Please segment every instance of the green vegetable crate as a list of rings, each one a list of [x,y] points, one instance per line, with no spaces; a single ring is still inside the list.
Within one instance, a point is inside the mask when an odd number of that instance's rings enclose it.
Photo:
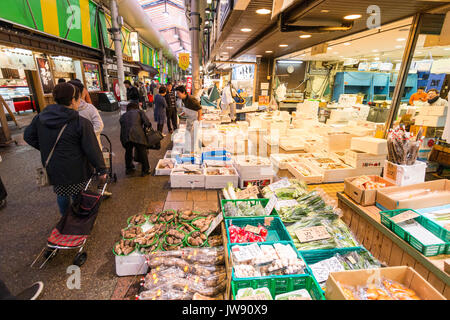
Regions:
[[[275,278],[261,279],[257,278],[253,279],[233,280],[231,283],[233,298],[234,300],[239,289],[252,287],[250,288],[256,289],[264,287],[268,288],[273,298],[277,295],[301,289],[306,289],[314,300],[325,300],[325,298],[320,287],[314,277],[308,275],[303,277],[295,276],[290,276],[283,278]]]
[[[257,227],[260,225],[266,228],[268,232],[267,233],[266,241],[261,243],[283,241],[288,241],[292,242],[292,238],[290,236],[283,223],[279,217],[273,217],[273,220],[271,220],[270,226],[265,226],[265,217],[254,217],[250,218],[237,218],[239,219],[232,218],[225,220],[225,226],[226,224],[228,243],[232,244],[230,236],[229,228],[231,224],[239,227],[244,228],[248,225]]]
[[[416,211],[409,209],[396,209],[398,210],[381,211],[380,213],[381,223],[425,256],[433,256],[443,254],[450,254],[450,244],[448,240],[448,231],[425,217],[420,215],[413,219],[436,236],[445,242],[444,244],[429,245],[425,245],[412,235],[390,219],[403,212],[411,210],[417,213]]]
[[[232,200],[222,199],[221,202],[221,207],[223,215],[225,219],[233,219],[248,218],[252,218],[249,216],[236,216],[238,217],[231,216],[227,216],[226,213],[225,209],[225,205],[227,202],[231,202],[235,204],[239,202],[244,202],[248,203],[252,206],[253,206],[259,203],[261,204],[263,208],[268,204],[269,200],[270,199],[264,198],[260,198],[262,199],[242,199]],[[278,216],[278,213],[275,208],[272,211],[270,216]],[[254,216],[257,217],[267,217],[265,216]]]
[[[323,260],[328,259],[335,255],[336,254],[345,254],[349,252],[355,251],[366,250],[362,247],[350,247],[346,248],[325,249],[309,250],[305,250],[299,251],[307,264],[313,264]]]

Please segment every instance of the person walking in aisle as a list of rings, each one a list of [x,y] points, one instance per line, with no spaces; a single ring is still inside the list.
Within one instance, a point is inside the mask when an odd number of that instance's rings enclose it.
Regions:
[[[129,103],[127,107],[127,112],[121,116],[119,121],[121,126],[120,138],[122,145],[125,149],[125,154],[126,174],[128,175],[134,172],[135,168],[133,164],[133,150],[136,150],[137,159],[142,165],[142,169],[141,176],[143,177],[150,174],[150,169],[147,152],[147,139],[145,133],[144,128],[152,126],[144,111],[139,110],[139,105],[136,103]]]
[[[146,87],[145,88],[144,83],[140,82],[139,83],[139,90],[138,88],[139,94],[139,99],[143,110],[147,110],[147,105],[148,99]]]
[[[157,129],[164,137],[163,130],[164,124],[166,121],[166,115],[168,107],[165,96],[167,95],[166,87],[162,86],[159,89],[159,93],[155,96],[154,101],[154,118],[157,123]]]
[[[165,97],[167,104],[167,125],[170,135],[175,130],[177,130],[178,123],[178,119],[176,103],[176,97],[171,83],[167,83],[167,92]]]
[[[127,101],[132,102],[139,104],[139,93],[137,88],[133,86],[129,80],[125,80],[124,83],[125,86],[127,90],[126,96],[127,94]]]
[[[56,103],[48,106],[38,115],[34,117],[30,125],[25,129],[24,140],[30,145],[40,151],[42,164],[46,168],[49,180],[57,196],[57,201],[61,215],[65,215],[71,201],[85,188],[88,181],[92,176],[95,170],[100,177],[100,183],[104,184],[107,177],[105,163],[91,121],[79,115],[77,111],[80,101],[81,93],[77,86],[67,83],[62,83],[55,86],[53,93],[53,97]]]
[[[194,151],[194,144],[195,146],[194,137],[194,121],[201,121],[202,117],[202,108],[198,100],[187,93],[185,86],[179,86],[174,90],[176,90],[178,98],[182,100],[183,106],[183,112],[186,117],[186,147],[189,152]]]

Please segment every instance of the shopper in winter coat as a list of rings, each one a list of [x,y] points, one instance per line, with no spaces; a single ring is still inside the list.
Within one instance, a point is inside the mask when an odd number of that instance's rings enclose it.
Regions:
[[[31,123],[24,132],[24,139],[28,144],[41,151],[41,161],[44,165],[57,139],[58,135],[62,132],[59,140],[54,149],[53,154],[46,168],[50,182],[57,196],[57,201],[61,215],[65,214],[70,204],[71,198],[74,199],[85,186],[94,173],[94,168],[101,177],[101,181],[106,181],[106,169],[103,157],[91,122],[78,114],[77,110],[80,103],[80,92],[78,88],[68,83],[61,83],[54,88],[53,95],[56,104],[47,106],[42,113],[34,117]]]
[[[439,91],[435,89],[431,89],[427,91],[428,96],[428,100],[427,101],[430,106],[447,106],[448,103],[447,100],[443,99],[439,96]]]
[[[147,90],[144,84],[145,83],[139,82],[139,90],[138,88],[139,94],[139,99],[142,106],[142,109],[146,110],[147,108],[148,97],[147,94]]]
[[[167,93],[165,97],[167,104],[167,124],[169,132],[169,133],[173,133],[174,130],[177,130],[178,116],[177,112],[176,99],[176,95],[171,83],[167,83]]]
[[[154,113],[154,118],[157,123],[157,130],[162,133],[164,125],[166,121],[166,115],[168,106],[165,98],[166,92],[166,87],[162,85],[159,89],[159,94],[156,95],[154,99],[154,106],[155,104]]]
[[[150,172],[150,168],[147,153],[147,139],[145,134],[144,127],[151,127],[151,123],[143,110],[139,110],[139,105],[136,103],[130,103],[127,107],[127,112],[121,116],[120,121],[121,128],[120,139],[122,144],[126,151],[125,153],[126,173],[127,175],[132,173],[135,169],[133,165],[133,150],[136,149],[136,153],[138,160],[142,165],[142,171],[141,176],[147,176]]]
[[[133,86],[129,80],[125,80],[124,83],[125,86],[127,90],[126,96],[127,94],[127,101],[137,103],[139,103],[139,93],[137,88]]]

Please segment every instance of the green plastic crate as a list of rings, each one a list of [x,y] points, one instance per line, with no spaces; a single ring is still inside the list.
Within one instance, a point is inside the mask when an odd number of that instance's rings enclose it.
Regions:
[[[293,241],[283,223],[279,217],[274,217],[269,227],[265,226],[268,232],[265,242],[260,242],[263,243],[269,242],[288,241]],[[225,220],[227,232],[228,243],[231,244],[231,242],[229,230],[229,226],[232,224],[239,227],[245,228],[246,225],[256,226],[260,225],[264,226],[265,217],[253,217],[251,218],[237,218],[239,219],[232,218]]]
[[[403,212],[407,211],[412,209],[398,209],[394,210],[382,211],[380,212],[381,222],[398,236],[424,255],[425,256],[433,256],[443,254],[448,254],[450,251],[450,243],[446,240],[446,236],[445,229],[438,225],[437,225],[430,220],[419,214],[419,217],[413,219],[420,224],[426,229],[445,242],[444,244],[430,245],[425,245],[393,221],[389,219]],[[415,212],[417,211],[411,210]]]
[[[295,247],[292,241],[276,241],[274,242],[270,242],[258,243],[258,245],[272,245],[276,243],[280,243],[285,245],[289,244],[297,254],[298,257],[304,261],[306,266],[305,269],[306,273],[302,274],[295,275],[297,277],[304,277],[308,275],[312,275],[312,272],[308,265],[305,258],[302,255]],[[240,278],[235,277],[234,272],[234,268],[232,268],[232,280],[240,281],[243,280],[259,280],[263,281],[274,278],[280,278],[293,277],[294,275],[273,275],[262,277]],[[250,245],[254,243],[237,243],[228,245],[228,255],[230,258],[232,264],[232,247],[242,245]]]
[[[439,237],[445,241],[446,242],[450,243],[450,231],[449,231],[431,219],[430,219],[427,217],[423,216],[424,219],[428,221],[427,224],[427,228],[432,232],[435,234],[439,234]],[[447,250],[449,249],[448,247]],[[448,251],[447,254],[449,253]]]
[[[303,250],[299,251],[307,264],[313,264],[323,260],[331,258],[333,256],[338,253],[341,254],[345,254],[352,251],[366,250],[362,247],[349,247],[347,248],[324,249],[312,250]]]
[[[224,218],[225,219],[233,219],[248,218],[252,218],[247,216],[237,217],[226,216],[225,211],[224,207],[227,202],[232,202],[236,204],[238,202],[248,202],[253,206],[257,204],[257,203],[261,203],[261,204],[264,208],[270,200],[266,198],[262,198],[260,199],[246,199],[232,200],[222,199],[221,202],[221,207]],[[278,216],[278,214],[275,208],[272,211],[270,216]],[[268,217],[266,216],[256,216],[259,217]]]
[[[295,276],[291,276],[283,278],[255,279],[233,280],[231,283],[233,298],[234,300],[239,289],[252,287],[250,288],[256,289],[264,287],[268,288],[274,300],[275,296],[281,294],[301,289],[306,289],[314,300],[325,300],[325,298],[320,287],[314,277],[309,275],[304,277]]]

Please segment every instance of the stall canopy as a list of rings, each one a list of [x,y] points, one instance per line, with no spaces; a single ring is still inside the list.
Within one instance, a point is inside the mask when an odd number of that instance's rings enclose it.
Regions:
[[[139,62],[137,62],[141,69],[148,72],[150,77],[151,78],[152,78],[159,73],[157,69],[151,66],[143,64]]]

